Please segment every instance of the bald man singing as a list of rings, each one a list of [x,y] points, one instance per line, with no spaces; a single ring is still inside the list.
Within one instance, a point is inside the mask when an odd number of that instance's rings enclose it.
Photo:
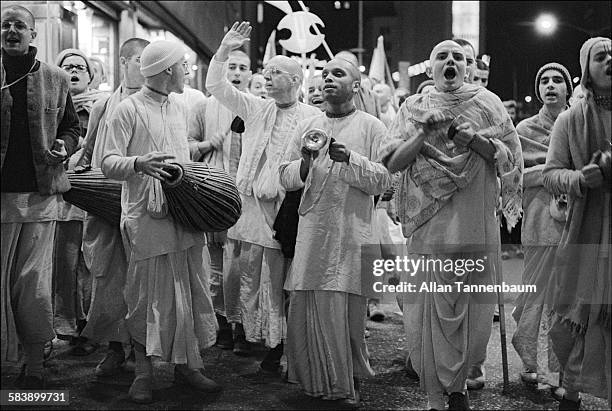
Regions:
[[[401,107],[392,126],[380,155],[390,172],[403,171],[402,183],[397,197],[398,213],[407,242],[407,257],[414,261],[428,261],[401,279],[414,283],[418,293],[403,293],[404,323],[407,332],[409,354],[429,401],[427,409],[445,409],[444,394],[449,394],[449,410],[469,409],[466,381],[470,365],[474,364],[490,334],[495,294],[465,291],[464,285],[477,286],[494,284],[494,272],[499,265],[498,252],[500,242],[496,211],[499,192],[497,178],[501,180],[502,211],[510,224],[516,224],[521,211],[522,160],[521,149],[516,131],[500,99],[485,88],[465,83],[466,57],[464,49],[454,41],[447,40],[435,46],[431,54],[428,75],[433,78],[436,88],[429,93],[410,96]],[[421,287],[432,283],[444,287],[444,291]]]
[[[242,143],[242,151],[236,177],[236,181],[242,202],[242,214],[236,225],[228,231],[228,241],[224,264],[224,281],[233,282],[235,277],[240,277],[240,314],[247,342],[263,342],[271,349],[261,364],[261,372],[277,376],[283,349],[283,341],[286,336],[286,327],[283,285],[288,264],[281,251],[281,245],[274,237],[273,225],[278,211],[285,196],[285,189],[281,186],[278,168],[293,135],[298,121],[320,113],[319,109],[297,102],[297,93],[302,83],[303,75],[300,65],[295,61],[285,56],[277,56],[269,60],[263,71],[269,99],[262,99],[237,89],[229,82],[223,72],[224,63],[229,57],[231,51],[240,48],[249,38],[251,27],[248,22],[234,24],[224,37],[217,52],[211,61],[206,81],[206,87],[216,99],[244,120],[245,126]]]
[[[287,351],[289,379],[300,383],[306,394],[328,400],[342,400],[354,406],[359,405],[359,378],[373,375],[365,342],[366,286],[361,279],[362,246],[371,242],[374,205],[372,196],[381,194],[391,183],[391,177],[383,165],[374,161],[386,131],[384,124],[373,116],[356,109],[353,98],[359,88],[360,74],[356,66],[340,57],[327,63],[322,73],[326,111],[299,123],[286,158],[280,168],[281,183],[289,191],[305,189],[298,212],[300,216],[294,258],[284,288],[291,292],[288,325]],[[301,145],[301,134],[312,129],[323,129],[329,137],[327,145],[313,154]]]

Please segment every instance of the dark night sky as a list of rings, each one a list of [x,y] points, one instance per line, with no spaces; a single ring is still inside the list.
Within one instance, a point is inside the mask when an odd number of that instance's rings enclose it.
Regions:
[[[555,34],[549,37],[538,34],[533,27],[526,24],[534,21],[541,12],[553,13],[560,21],[588,30],[607,29],[597,34],[609,37],[612,17],[611,1],[484,1],[485,46],[479,52],[491,55],[492,61],[489,88],[503,100],[515,97],[522,102],[526,94],[534,97],[533,86],[535,75],[539,67],[546,63],[556,61],[566,66],[573,77],[580,76],[579,61],[579,48],[590,35],[563,24],[559,25]],[[357,11],[353,0],[349,10],[334,10],[332,1],[306,1],[312,12],[320,16],[326,24],[324,29],[328,42],[335,53],[340,49],[355,47],[357,43]],[[285,14],[281,11],[266,4],[265,11],[265,18],[261,32],[268,34]],[[375,2],[363,2],[366,6],[365,18],[394,3],[396,8],[401,6],[401,2],[379,2],[377,7]],[[517,95],[513,97],[513,71],[516,76]],[[326,58],[325,52],[321,46],[316,52],[319,58]],[[539,108],[535,98],[528,110],[533,112]],[[300,9],[296,1],[290,1],[294,11]],[[279,33],[277,39],[282,38],[289,33]],[[258,39],[258,43],[264,45],[267,39]],[[366,45],[370,43],[370,39],[363,39]]]
[[[554,14],[560,21],[592,31],[608,27],[598,35],[610,36],[611,6],[610,1],[539,1],[535,2],[519,1],[494,1],[485,3],[485,11],[486,31],[484,52],[492,56],[489,88],[503,99],[513,98],[513,70],[516,70],[518,98],[523,99],[525,95],[534,96],[534,80],[537,70],[546,63],[556,61],[567,67],[573,77],[580,76],[579,55],[580,47],[589,35],[574,28],[561,24],[557,28],[557,32],[548,38],[535,32],[534,28],[520,23],[534,20],[542,12]]]

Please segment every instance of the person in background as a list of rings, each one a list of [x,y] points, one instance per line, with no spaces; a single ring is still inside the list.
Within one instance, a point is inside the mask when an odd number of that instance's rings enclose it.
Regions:
[[[74,346],[70,351],[72,355],[86,356],[96,351],[98,344],[87,340],[81,333],[87,323],[87,316],[91,300],[92,284],[91,274],[86,265],[82,254],[83,223],[85,219],[85,211],[62,200],[59,201],[58,222],[56,226],[56,237],[54,255],[54,272],[53,276],[54,292],[54,319],[56,333],[60,339],[68,340]],[[94,76],[90,61],[82,51],[77,49],[66,49],[59,53],[55,63],[70,76],[70,91],[81,125],[80,142],[86,136],[89,119],[94,103],[98,100],[108,98],[109,93],[89,88]],[[68,160],[68,169],[74,168],[74,161]]]
[[[85,220],[83,235],[83,255],[85,263],[93,278],[91,301],[87,324],[80,335],[97,343],[108,341],[108,352],[95,368],[96,377],[110,377],[120,373],[126,361],[123,345],[130,342],[124,319],[128,311],[123,296],[125,287],[127,267],[127,259],[123,245],[119,226],[115,227],[102,218],[88,214]],[[140,71],[140,60],[143,49],[150,43],[146,40],[135,37],[127,40],[121,45],[118,57],[122,79],[119,87],[109,98],[98,100],[93,106],[88,125],[88,130],[81,151],[75,154],[78,158],[76,168],[101,167],[103,148],[107,139],[108,121],[120,102],[140,90],[145,81]],[[133,362],[133,350],[130,357]]]
[[[517,297],[512,315],[517,323],[517,327],[511,341],[523,364],[523,370],[520,374],[520,379],[527,384],[545,384],[549,387],[557,387],[559,382],[558,371],[558,362],[549,344],[548,332],[550,324],[549,314],[551,298],[550,294],[554,286],[555,274],[553,268],[555,255],[567,217],[567,195],[554,196],[544,187],[542,181],[542,173],[550,141],[550,133],[558,116],[567,109],[567,101],[572,91],[570,74],[565,67],[557,63],[547,63],[538,70],[535,80],[535,95],[543,105],[538,114],[520,122],[516,128],[521,142],[524,162],[524,189],[523,193],[522,242],[525,254],[523,283],[537,286],[537,293],[525,292]]]
[[[473,83],[481,86],[487,89],[489,78],[489,66],[484,61],[480,59],[476,59],[476,65],[473,78]]]
[[[319,108],[321,111],[325,111],[326,107],[326,103],[323,97],[323,85],[324,85],[322,77],[320,75],[316,75],[308,80],[308,96],[307,100],[309,105]]]
[[[235,180],[242,149],[242,136],[245,127],[243,119],[221,104],[216,97],[212,96],[206,100],[198,103],[192,108],[188,134],[190,145],[191,156],[194,161],[203,161],[224,170]],[[227,231],[219,233],[208,233],[208,251],[210,255],[211,273],[211,295],[219,327],[216,345],[223,349],[232,349],[235,354],[245,356],[251,354],[250,346],[246,339],[241,317],[240,300],[240,277],[223,278],[224,266],[227,255]],[[244,51],[236,50],[230,54],[225,66],[226,78],[238,91],[246,92],[251,75],[250,59]]]
[[[1,219],[1,318],[1,361],[18,362],[18,344],[23,348],[23,366],[15,384],[20,389],[45,389],[43,363],[45,343],[54,339],[52,291],[52,265],[59,198],[71,188],[62,163],[77,149],[80,131],[79,120],[70,96],[70,80],[65,71],[36,59],[37,49],[30,45],[37,36],[34,17],[28,9],[17,5],[1,8],[1,42],[2,64],[0,75],[1,87]]]
[[[265,87],[265,79],[261,73],[256,73],[252,75],[249,86],[250,93],[258,97],[265,98],[267,97],[267,91]]]
[[[380,83],[375,85],[372,90],[377,96],[379,101],[380,107],[380,120],[384,123],[386,127],[389,127],[395,117],[396,111],[393,106],[392,97],[392,93],[391,89],[388,84]]]
[[[90,56],[89,59],[90,64],[93,71],[93,78],[90,84],[90,89],[100,89],[101,84],[105,84],[108,88],[108,84],[106,84],[108,81],[106,73],[107,71],[105,63],[99,58],[94,56]]]
[[[464,39],[457,38],[453,40],[463,48],[465,53],[467,66],[466,71],[466,77],[465,81],[468,83],[473,83],[476,69],[476,53],[472,43]]]
[[[503,101],[504,106],[510,117],[515,125],[517,124],[518,117],[517,108],[517,104],[515,100],[505,100],[507,101]]]

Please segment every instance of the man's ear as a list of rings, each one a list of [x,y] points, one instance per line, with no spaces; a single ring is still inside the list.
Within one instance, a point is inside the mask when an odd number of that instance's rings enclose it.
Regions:
[[[352,89],[354,93],[358,92],[360,88],[360,81],[355,81],[354,80]]]
[[[173,72],[172,66],[170,67],[168,67],[165,71],[167,74],[171,76]]]
[[[120,65],[125,65],[127,63],[127,59],[125,57],[121,56],[120,55],[119,60]]]
[[[427,67],[425,72],[426,74],[429,78],[433,78],[433,73],[431,67]]]
[[[35,30],[36,29],[32,30],[31,37],[33,41],[35,39],[37,35],[37,31]]]

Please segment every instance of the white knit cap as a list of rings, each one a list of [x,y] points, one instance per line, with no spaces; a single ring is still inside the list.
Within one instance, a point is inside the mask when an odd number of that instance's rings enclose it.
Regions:
[[[165,40],[161,40],[148,44],[141,53],[141,74],[145,77],[152,77],[162,72],[184,58],[186,50],[180,43]]]

